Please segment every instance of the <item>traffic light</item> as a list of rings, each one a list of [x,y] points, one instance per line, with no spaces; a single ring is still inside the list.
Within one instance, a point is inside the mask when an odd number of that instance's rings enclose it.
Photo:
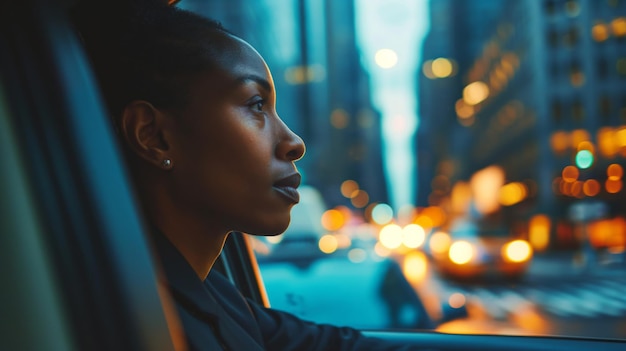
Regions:
[[[581,169],[585,169],[590,168],[594,161],[594,156],[592,152],[588,150],[583,150],[578,151],[575,157],[575,162],[577,167]]]

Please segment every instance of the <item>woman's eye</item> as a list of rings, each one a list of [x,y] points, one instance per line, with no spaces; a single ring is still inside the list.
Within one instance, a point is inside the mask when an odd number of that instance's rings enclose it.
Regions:
[[[263,100],[257,100],[259,101],[255,101],[251,106],[252,109],[258,112],[262,112],[263,111],[263,107],[265,103],[265,101]]]

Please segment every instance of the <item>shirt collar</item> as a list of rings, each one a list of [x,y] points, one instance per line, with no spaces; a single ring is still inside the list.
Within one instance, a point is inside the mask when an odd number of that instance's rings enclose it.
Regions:
[[[214,298],[208,291],[205,285],[196,274],[191,266],[184,257],[169,240],[166,236],[159,232],[153,235],[153,241],[161,261],[163,270],[167,279],[166,284],[179,296],[181,296],[201,311],[213,315],[219,314],[216,308],[216,302]]]

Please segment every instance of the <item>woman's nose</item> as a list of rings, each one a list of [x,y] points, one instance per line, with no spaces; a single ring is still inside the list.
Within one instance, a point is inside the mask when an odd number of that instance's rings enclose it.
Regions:
[[[281,119],[280,124],[280,128],[282,129],[281,136],[279,143],[276,150],[278,158],[284,159],[291,162],[296,161],[303,157],[305,153],[306,148],[304,143],[302,139],[284,124]]]

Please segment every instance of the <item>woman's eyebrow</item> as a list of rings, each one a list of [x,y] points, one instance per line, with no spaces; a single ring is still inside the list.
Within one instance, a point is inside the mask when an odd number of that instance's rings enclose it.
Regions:
[[[268,92],[272,91],[269,81],[262,77],[255,75],[245,75],[247,76],[242,76],[237,78],[236,80],[236,84],[239,85],[245,84],[250,82],[254,82],[261,86]]]

